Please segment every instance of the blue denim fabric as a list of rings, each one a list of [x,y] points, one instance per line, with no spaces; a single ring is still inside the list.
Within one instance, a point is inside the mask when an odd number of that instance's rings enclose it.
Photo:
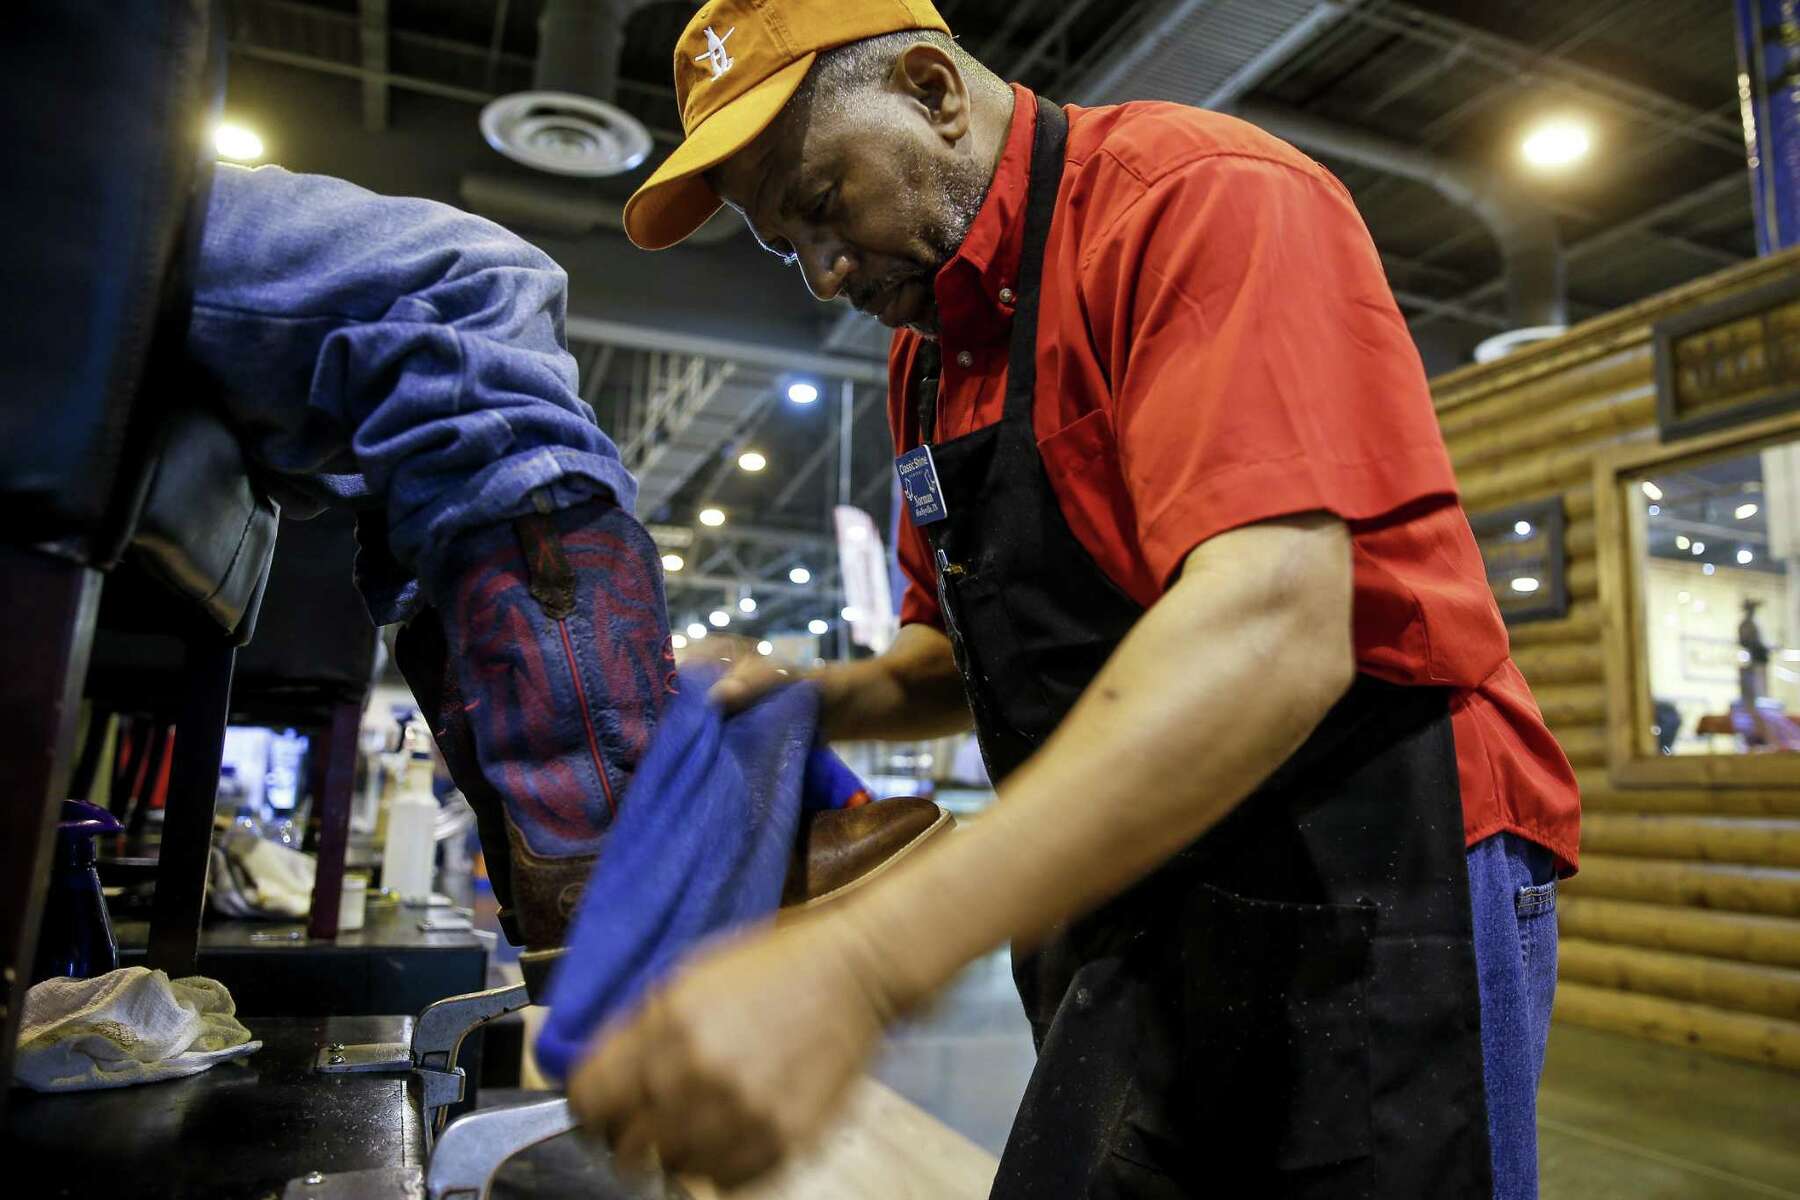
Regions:
[[[1501,833],[1478,842],[1467,853],[1478,977],[1485,1086],[1492,1151],[1495,1200],[1532,1200],[1539,1194],[1535,1104],[1544,1059],[1556,979],[1557,945],[1555,864],[1550,852],[1513,834]]]
[[[263,481],[291,514],[304,516],[338,503],[386,514],[385,562],[358,561],[373,616],[381,624],[405,618],[418,603],[413,579],[458,533],[529,512],[540,489],[557,510],[603,494],[630,511],[637,487],[577,390],[577,367],[564,343],[567,276],[547,255],[491,222],[428,200],[382,197],[340,180],[265,167],[251,170],[220,164],[215,174],[195,283],[189,353],[224,386],[226,413]]]

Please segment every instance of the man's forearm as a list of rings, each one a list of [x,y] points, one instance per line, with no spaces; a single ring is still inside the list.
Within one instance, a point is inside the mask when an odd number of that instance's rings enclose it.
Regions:
[[[947,637],[937,629],[921,625],[905,625],[888,651],[876,658],[825,668],[811,676],[825,692],[825,735],[832,739],[922,739],[945,736],[970,728],[971,716]]]
[[[848,903],[842,913],[903,1005],[927,996],[970,959],[1007,940],[1029,940],[1124,889],[1207,830],[1296,750],[1352,679],[1349,622],[1349,550],[1342,524],[1323,519],[1227,533],[1196,553],[1183,580],[1141,619],[1048,744],[1006,783],[995,806],[932,854],[921,856]],[[1319,577],[1323,543],[1329,578]]]

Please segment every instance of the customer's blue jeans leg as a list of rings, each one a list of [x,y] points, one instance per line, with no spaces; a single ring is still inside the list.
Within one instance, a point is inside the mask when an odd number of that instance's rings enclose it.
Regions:
[[[1495,1200],[1531,1200],[1538,1195],[1536,1096],[1544,1059],[1556,978],[1557,949],[1555,862],[1550,852],[1513,834],[1503,833],[1479,842],[1467,852],[1479,986],[1485,1087],[1493,1163]]]

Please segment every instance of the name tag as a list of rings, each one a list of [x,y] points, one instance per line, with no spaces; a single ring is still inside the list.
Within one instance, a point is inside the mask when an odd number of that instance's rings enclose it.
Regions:
[[[944,520],[949,515],[929,445],[922,445],[899,456],[895,461],[895,467],[912,522],[916,526],[924,526]]]

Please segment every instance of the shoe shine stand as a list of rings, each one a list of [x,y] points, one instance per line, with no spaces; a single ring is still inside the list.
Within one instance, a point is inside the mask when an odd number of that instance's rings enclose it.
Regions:
[[[410,1075],[416,1080],[427,1156],[426,1167],[401,1167],[330,1174],[315,1172],[289,1181],[281,1200],[488,1200],[496,1174],[507,1160],[529,1148],[572,1131],[576,1126],[565,1098],[476,1111],[449,1123],[447,1111],[465,1097],[465,1072],[456,1064],[464,1041],[478,1026],[531,1004],[530,988],[525,983],[444,999],[429,1005],[412,1021],[409,1041],[321,1045],[314,1060],[314,1071],[323,1075],[381,1074]],[[595,1200],[691,1200],[687,1192],[672,1182],[599,1196]]]

